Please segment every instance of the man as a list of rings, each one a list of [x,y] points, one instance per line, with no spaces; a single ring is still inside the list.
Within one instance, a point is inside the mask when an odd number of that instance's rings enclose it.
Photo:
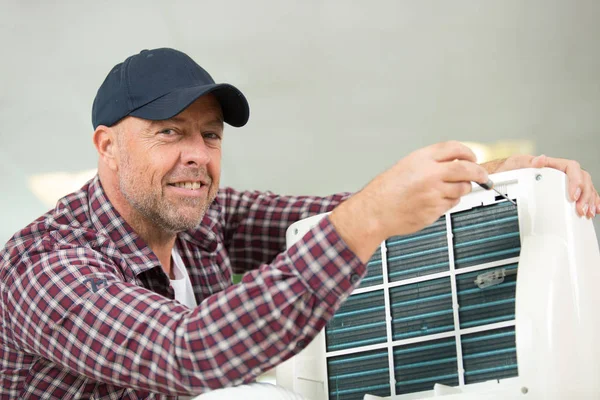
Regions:
[[[488,173],[517,168],[550,166],[568,173],[571,195],[581,216],[593,217],[600,202],[589,175],[574,162],[546,157],[518,156],[480,167],[469,149],[455,142],[438,144],[413,152],[355,194],[324,197],[284,197],[266,193],[219,189],[221,150],[224,122],[237,127],[246,124],[250,112],[242,92],[227,84],[215,84],[210,75],[186,55],[173,49],[156,49],[136,54],[113,68],[98,91],[93,107],[94,144],[99,154],[98,175],[78,191],[60,200],[56,207],[13,236],[1,253],[0,268],[2,323],[0,329],[0,393],[2,398],[107,398],[170,398],[248,382],[303,349],[355,288],[366,271],[365,264],[384,238],[418,231],[433,222],[471,190],[470,181],[486,182]],[[294,246],[285,252],[285,229],[295,220],[334,210]],[[231,285],[231,273],[246,273],[239,285]]]

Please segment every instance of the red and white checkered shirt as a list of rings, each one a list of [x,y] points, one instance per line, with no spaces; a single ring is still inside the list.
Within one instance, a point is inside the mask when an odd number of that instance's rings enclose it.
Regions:
[[[163,399],[200,393],[209,389],[246,383],[298,352],[309,343],[356,286],[365,272],[365,267],[339,236],[327,217],[291,249],[285,251],[285,230],[293,221],[330,210],[348,195],[334,195],[326,198],[277,196],[271,193],[239,192],[229,188],[222,189],[198,228],[178,234],[176,246],[188,270],[199,307],[189,309],[176,301],[158,259],[111,205],[96,177],[78,191],[60,200],[56,207],[13,236],[0,253],[0,398],[37,399]],[[248,272],[239,284],[231,285],[231,274]]]

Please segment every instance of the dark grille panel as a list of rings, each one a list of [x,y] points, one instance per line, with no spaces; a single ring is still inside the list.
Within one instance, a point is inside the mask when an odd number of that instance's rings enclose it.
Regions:
[[[517,268],[517,263],[503,267],[487,269],[465,274],[457,275],[457,284],[459,307],[460,324],[462,329],[476,326],[515,319],[515,301],[516,283],[517,275],[509,275],[505,277],[503,282],[497,285],[481,289],[477,286],[474,282],[478,275],[488,272],[498,270],[504,268],[508,271],[515,271]]]
[[[454,252],[455,268],[461,268],[519,256],[520,250],[520,243],[517,208],[509,202],[505,201],[500,203],[456,213],[451,216],[454,239]]]
[[[392,311],[392,323],[393,339],[396,340],[442,332],[454,329],[450,278],[443,278],[394,288],[390,289],[390,299]]]
[[[394,348],[394,362],[395,368],[396,390],[396,394],[403,394],[433,389],[434,383],[439,383],[451,386],[456,386],[459,384],[455,338],[450,338],[418,343]]]
[[[354,295],[350,296],[334,316],[334,318],[326,325],[326,333],[327,351],[333,351],[385,342],[386,338],[384,295],[382,290]]]
[[[449,263],[446,222],[444,216],[432,225],[414,234],[405,236],[396,236],[391,238],[386,241],[387,253],[387,259],[389,279],[391,282],[435,273],[449,270]]]
[[[462,337],[463,364],[465,371],[465,384],[480,382],[495,379],[503,379],[511,377],[518,376],[518,371],[516,355],[516,350],[515,327],[510,327],[491,331],[487,331],[470,335],[466,335]]]
[[[425,341],[393,347],[392,352],[396,395],[431,390],[436,383],[452,386],[459,385],[458,366],[455,337],[433,340],[428,336],[455,330],[451,280],[456,278],[456,292],[459,309],[460,329],[466,329],[515,319],[516,263],[465,273],[459,269],[519,257],[520,241],[517,208],[508,202],[502,201],[491,205],[478,207],[451,215],[453,251],[456,273],[446,277],[431,279],[430,274],[450,271],[446,217],[441,218],[429,227],[412,235],[391,238],[386,241],[386,254],[389,282],[396,282],[418,277],[427,280],[350,296],[326,327],[326,349],[331,352],[387,342],[386,316],[384,290],[389,290],[392,336],[390,340],[399,341],[411,338]],[[327,358],[329,399],[362,399],[366,393],[382,396],[390,396],[388,348]],[[515,342],[514,326],[460,336],[466,384],[518,376]],[[365,288],[383,284],[381,251],[377,250],[368,263],[368,272],[360,287]],[[503,269],[508,273],[503,282],[480,290],[475,281],[478,276]]]
[[[383,282],[382,268],[381,251],[379,247],[367,264],[367,274],[362,280],[359,286],[360,288],[372,286],[384,283]]]
[[[328,359],[328,376],[329,398],[332,400],[362,400],[366,393],[382,396],[388,396],[391,394],[390,387],[389,366],[387,349],[365,352],[348,355],[335,357]]]

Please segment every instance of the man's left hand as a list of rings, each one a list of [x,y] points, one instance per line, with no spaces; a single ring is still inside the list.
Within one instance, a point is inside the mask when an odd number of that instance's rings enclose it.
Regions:
[[[578,215],[593,218],[600,209],[600,196],[595,188],[590,174],[582,168],[577,161],[550,157],[542,155],[536,157],[521,155],[516,155],[508,158],[502,162],[496,164],[494,170],[488,172],[492,173],[524,168],[553,168],[563,172],[568,176],[569,193],[570,199],[576,202],[576,208]]]

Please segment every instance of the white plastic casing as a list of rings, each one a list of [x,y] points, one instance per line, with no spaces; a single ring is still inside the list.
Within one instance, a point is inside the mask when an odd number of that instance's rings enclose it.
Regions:
[[[595,399],[600,397],[600,255],[592,220],[576,216],[575,205],[569,198],[566,174],[552,169],[524,169],[489,176],[500,190],[517,201],[521,244],[516,292],[515,322],[518,369],[518,377],[450,388],[438,385],[433,390],[386,398],[401,400],[440,397],[450,400],[485,399],[564,399],[568,398]],[[276,369],[277,383],[314,400],[328,399],[325,337],[323,330],[304,351],[281,365]],[[495,192],[485,191],[474,184],[472,191],[449,214],[494,202]],[[296,242],[322,218],[324,214],[293,223],[287,231],[287,247]],[[382,397],[367,395],[364,399],[378,399]]]

